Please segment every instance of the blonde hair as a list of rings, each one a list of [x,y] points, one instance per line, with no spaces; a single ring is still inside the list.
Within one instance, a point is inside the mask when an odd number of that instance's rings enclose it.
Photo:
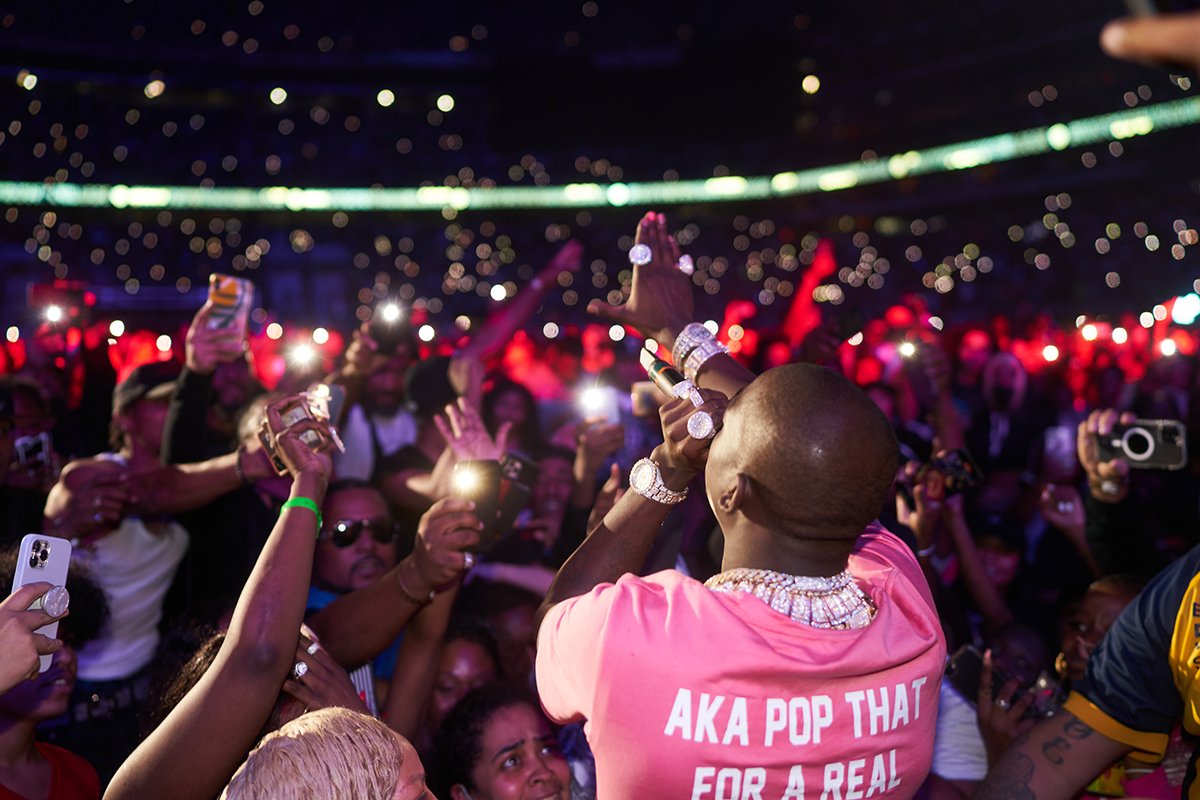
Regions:
[[[397,736],[383,723],[366,715],[341,708],[326,708],[305,714],[265,737],[236,772],[221,796],[225,800],[392,800],[398,783],[402,754]]]

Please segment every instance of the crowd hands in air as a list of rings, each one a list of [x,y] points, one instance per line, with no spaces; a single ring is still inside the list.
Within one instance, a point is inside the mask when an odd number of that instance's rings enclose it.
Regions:
[[[582,374],[579,353],[557,352],[551,388],[532,393],[506,357],[514,334],[536,315],[558,273],[579,269],[583,248],[573,241],[510,303],[449,354],[422,353],[410,333],[384,346],[367,324],[354,331],[339,366],[323,381],[346,392],[338,418],[288,414],[311,396],[266,392],[253,378],[241,337],[207,325],[211,306],[200,308],[187,332],[185,364],[139,366],[114,393],[109,453],[70,460],[52,451],[34,468],[9,456],[16,437],[86,424],[81,414],[57,420],[65,402],[51,383],[4,377],[0,445],[6,542],[34,530],[74,541],[70,610],[54,639],[36,632],[52,618],[30,606],[50,584],[24,585],[0,604],[0,785],[33,797],[199,798],[228,797],[429,798],[452,798],[595,797],[595,766],[579,725],[555,726],[540,709],[533,673],[536,627],[554,604],[591,590],[598,580],[675,567],[702,581],[720,570],[721,530],[705,503],[684,502],[661,537],[642,536],[620,550],[606,546],[614,531],[662,526],[667,508],[625,488],[630,465],[649,454],[668,497],[702,488],[712,435],[696,436],[689,422],[702,413],[719,432],[731,400],[755,375],[735,358],[710,359],[695,394],[658,395],[652,414],[626,403],[617,422],[574,411],[569,390]],[[1178,725],[1182,707],[1153,692],[1168,714],[1151,744],[1132,744],[1079,714],[1089,704],[1120,720],[1109,698],[1130,688],[1103,684],[1130,641],[1105,641],[1106,632],[1158,620],[1145,594],[1174,579],[1200,532],[1197,471],[1131,470],[1128,459],[1101,459],[1096,441],[1136,417],[1192,421],[1200,407],[1195,363],[1182,356],[1139,364],[1138,381],[1114,358],[1098,362],[1089,388],[1072,396],[1059,371],[1028,374],[1007,330],[979,324],[937,336],[922,324],[923,308],[911,304],[858,347],[847,346],[833,318],[757,368],[803,359],[843,373],[864,388],[890,421],[904,454],[879,521],[905,538],[928,583],[950,656],[941,689],[931,773],[904,793],[932,797],[1068,797],[1080,790],[1177,797],[1191,751]],[[594,302],[588,313],[634,330],[669,354],[694,316],[692,287],[664,215],[648,212],[639,223],[635,243],[648,247],[623,306]],[[499,461],[514,454],[537,473],[495,547],[480,547],[489,527],[455,481],[457,465]],[[1200,15],[1116,22],[1103,33],[1102,46],[1120,58],[1200,66]],[[1170,682],[1166,646],[1155,639],[1133,659],[1134,680]],[[886,346],[904,337],[918,344],[908,361]],[[971,453],[966,488],[954,454]],[[613,367],[606,378],[628,384],[629,371]]]

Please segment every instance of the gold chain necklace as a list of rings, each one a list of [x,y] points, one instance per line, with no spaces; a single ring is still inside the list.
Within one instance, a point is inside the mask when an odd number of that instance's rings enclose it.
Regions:
[[[869,626],[877,610],[870,598],[859,588],[848,569],[828,578],[790,575],[765,569],[737,568],[717,574],[703,584],[711,590],[719,592],[749,592],[775,610],[796,621],[816,628],[833,629],[855,629]]]

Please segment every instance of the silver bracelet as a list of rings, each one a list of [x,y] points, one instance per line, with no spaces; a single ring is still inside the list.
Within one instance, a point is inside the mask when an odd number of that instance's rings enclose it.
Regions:
[[[688,355],[702,342],[712,340],[715,336],[703,324],[694,322],[688,324],[677,336],[672,350],[673,362],[677,367],[681,368]]]
[[[714,339],[703,342],[696,346],[687,357],[683,366],[683,372],[686,378],[694,383],[697,383],[697,374],[707,361],[716,355],[729,353],[729,348]]]

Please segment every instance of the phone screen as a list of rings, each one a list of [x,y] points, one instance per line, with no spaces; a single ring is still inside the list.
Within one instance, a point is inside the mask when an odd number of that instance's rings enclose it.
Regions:
[[[498,529],[497,520],[499,511],[502,473],[500,461],[472,460],[458,463],[455,467],[452,478],[453,493],[455,497],[472,501],[475,505],[475,514],[483,524],[479,544],[475,546],[474,552],[482,554],[491,551],[498,539]]]

